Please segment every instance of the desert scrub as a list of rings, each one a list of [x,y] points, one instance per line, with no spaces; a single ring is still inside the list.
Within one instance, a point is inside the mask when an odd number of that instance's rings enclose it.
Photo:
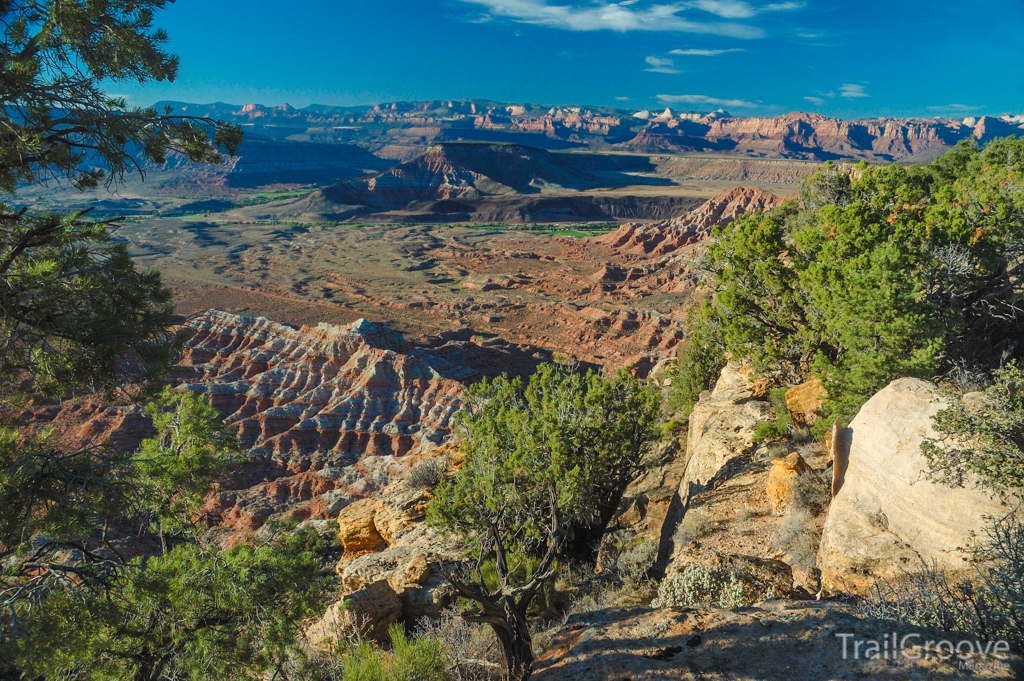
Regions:
[[[411,468],[406,474],[404,480],[407,486],[413,489],[422,489],[433,490],[443,481],[449,468],[449,457],[441,455],[428,459]]]
[[[874,593],[859,606],[862,613],[874,617],[947,631],[965,632],[985,641],[1006,640],[1017,653],[1024,650],[1024,529],[1018,511],[1006,517],[993,520],[976,550],[976,563],[973,571],[957,574],[946,573],[933,565],[922,565],[919,570],[906,573],[896,580],[876,582]]]
[[[793,509],[805,511],[812,516],[817,516],[827,507],[831,500],[831,491],[830,486],[819,472],[812,470],[796,477],[792,484],[793,498]]]
[[[425,618],[419,622],[419,636],[441,642],[450,664],[449,669],[451,681],[496,681],[501,678],[500,650],[493,631],[485,625],[465,622],[457,608],[447,608],[438,619]]]
[[[683,543],[688,543],[694,541],[710,534],[716,529],[716,525],[707,512],[699,508],[695,508],[686,512],[683,518],[680,522],[676,531],[676,539]]]
[[[657,608],[684,607],[717,607],[728,609],[746,606],[754,602],[755,596],[744,582],[741,575],[737,570],[725,567],[708,568],[697,565],[689,565],[682,572],[673,574],[660,583],[657,596],[652,602],[652,607]]]
[[[770,391],[770,404],[775,418],[771,421],[758,424],[755,430],[753,439],[756,443],[788,437],[792,430],[792,419],[786,403],[786,393],[789,389],[785,387],[778,387]]]
[[[616,572],[623,587],[633,591],[640,591],[650,587],[650,581],[649,572],[654,566],[658,556],[658,543],[650,540],[644,540],[627,545],[619,555],[616,561]]]
[[[743,521],[760,517],[765,515],[764,508],[754,507],[747,504],[744,504],[737,513],[737,519]]]
[[[818,548],[820,541],[820,533],[815,526],[813,517],[807,510],[795,507],[793,511],[777,520],[773,540],[773,548],[788,553],[790,557],[790,564],[794,567],[800,567],[806,569],[811,569],[815,567]]]

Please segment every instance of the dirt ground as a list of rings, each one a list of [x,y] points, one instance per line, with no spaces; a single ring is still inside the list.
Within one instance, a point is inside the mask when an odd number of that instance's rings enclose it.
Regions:
[[[685,316],[694,281],[688,252],[654,260],[615,253],[612,249],[577,236],[464,226],[428,225],[310,225],[197,221],[193,218],[158,218],[122,227],[117,235],[128,242],[141,265],[157,267],[173,290],[179,313],[187,316],[211,307],[296,324],[345,323],[361,317],[386,323],[413,338],[466,328],[482,338],[498,337],[513,343],[543,347],[586,362],[620,365],[645,357],[669,356],[683,335]]]

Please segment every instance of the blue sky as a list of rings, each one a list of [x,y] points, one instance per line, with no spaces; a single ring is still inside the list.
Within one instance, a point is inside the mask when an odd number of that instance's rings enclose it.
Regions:
[[[172,48],[183,63],[176,83],[141,87],[112,83],[110,92],[127,95],[135,105],[161,100],[306,105],[312,103],[347,105],[409,99],[483,98],[513,102],[608,105],[631,109],[709,110],[723,106],[736,115],[771,115],[800,109],[845,118],[872,116],[962,116],[1024,112],[1024,0],[811,0],[762,2],[753,0],[627,0],[619,2],[552,0],[179,0],[157,16],[157,24],[170,32]]]

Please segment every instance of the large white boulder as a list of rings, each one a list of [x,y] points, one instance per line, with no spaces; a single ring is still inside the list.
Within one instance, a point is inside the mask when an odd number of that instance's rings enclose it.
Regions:
[[[891,579],[930,564],[946,570],[968,569],[967,555],[960,549],[970,546],[972,533],[982,533],[988,516],[1005,515],[1009,510],[1002,501],[969,480],[964,488],[953,488],[927,480],[927,463],[920,450],[923,439],[935,436],[931,418],[949,404],[934,384],[916,379],[898,379],[867,401],[847,430],[840,434],[849,450],[847,469],[838,471],[841,485],[830,507],[823,531],[818,557],[824,591],[865,592],[877,578]],[[844,457],[837,457],[840,466]]]

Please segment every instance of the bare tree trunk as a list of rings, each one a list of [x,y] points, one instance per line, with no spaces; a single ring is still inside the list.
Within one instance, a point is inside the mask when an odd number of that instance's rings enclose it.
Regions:
[[[505,604],[505,620],[502,624],[490,623],[502,648],[502,655],[505,666],[508,681],[527,681],[532,674],[534,659],[532,645],[532,637],[530,632],[526,615],[513,605]]]

